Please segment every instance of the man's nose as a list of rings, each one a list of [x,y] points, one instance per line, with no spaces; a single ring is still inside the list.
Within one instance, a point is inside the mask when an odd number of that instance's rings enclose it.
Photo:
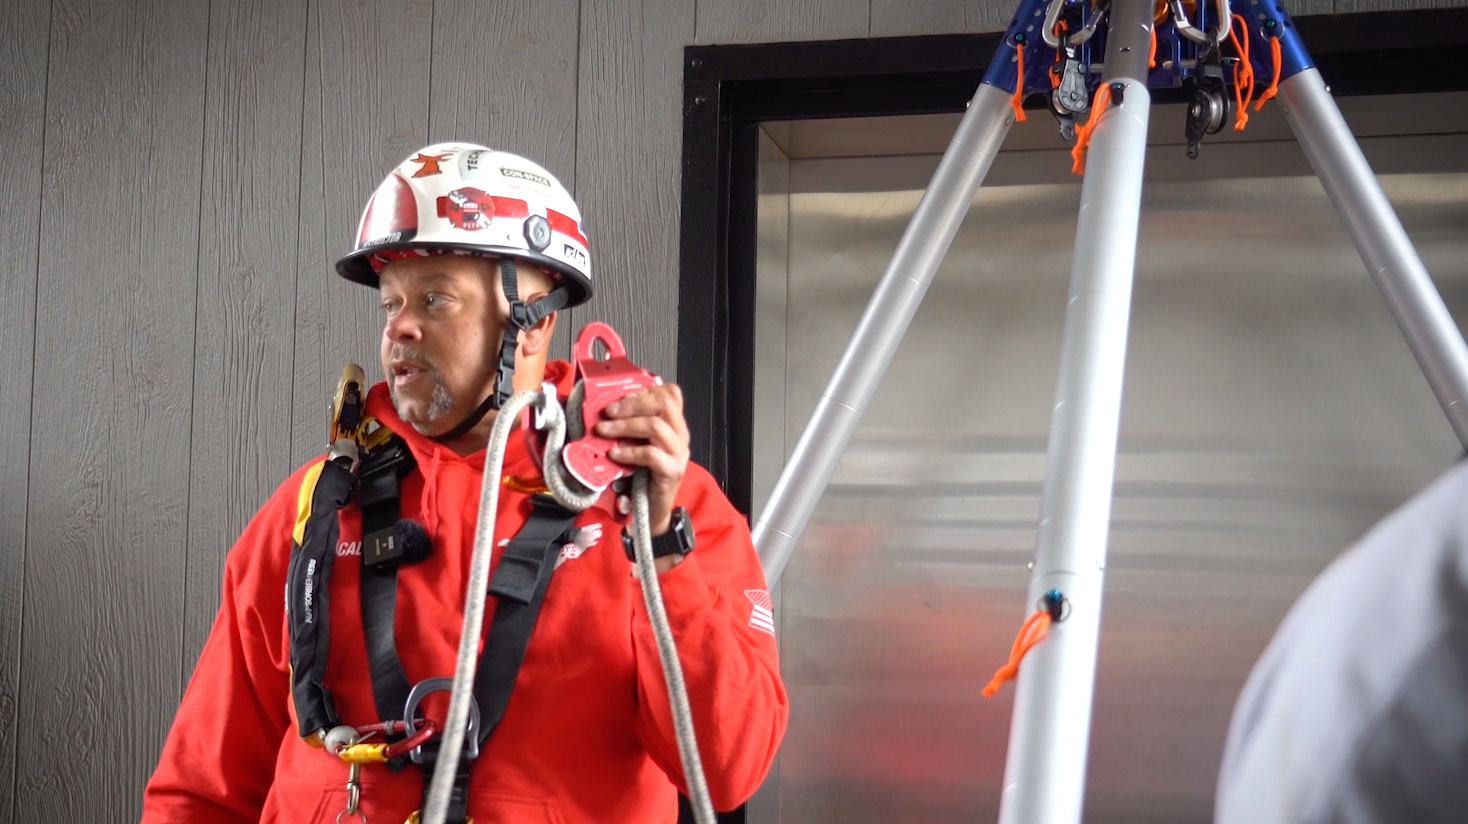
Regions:
[[[416,341],[421,339],[421,325],[416,315],[411,309],[405,307],[387,320],[386,332],[389,339],[397,341]]]

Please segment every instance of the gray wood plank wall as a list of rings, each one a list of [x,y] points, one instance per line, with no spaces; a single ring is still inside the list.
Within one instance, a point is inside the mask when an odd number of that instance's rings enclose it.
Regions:
[[[0,6],[0,187],[0,432],[0,809],[0,818],[37,822],[123,822],[138,818],[140,793],[217,605],[221,561],[233,538],[279,480],[322,447],[325,399],[343,362],[356,361],[375,371],[379,326],[373,294],[335,278],[329,265],[347,245],[368,192],[391,166],[431,139],[475,139],[536,157],[574,189],[595,246],[599,298],[561,321],[556,352],[565,355],[572,328],[596,317],[621,330],[635,359],[669,376],[674,371],[682,53],[689,44],[783,41],[995,30],[1006,23],[1013,4],[988,0],[501,0],[209,0],[12,0]],[[1453,5],[1441,0],[1302,0],[1299,14]]]
[[[179,692],[187,528],[200,210],[209,6],[185,0],[151,0],[131,8],[108,0],[52,3],[43,144],[21,149],[42,164],[26,542],[13,819],[41,821],[117,821],[137,811],[137,789],[146,777]]]
[[[0,54],[0,110],[9,114],[0,118],[0,146],[8,147],[0,156],[0,190],[11,194],[0,201],[0,331],[0,390],[8,401],[0,404],[0,535],[0,663],[0,817],[6,817],[15,806],[17,708],[20,700],[20,651],[30,463],[39,221],[41,207],[42,169],[38,159],[44,137],[46,76],[50,0],[22,0],[0,8],[0,42],[7,44]]]

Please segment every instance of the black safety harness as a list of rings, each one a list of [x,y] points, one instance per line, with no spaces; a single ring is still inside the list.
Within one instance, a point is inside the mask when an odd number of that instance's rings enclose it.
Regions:
[[[339,535],[337,512],[354,501],[361,512],[360,607],[375,708],[382,722],[403,721],[401,731],[387,734],[387,741],[400,741],[421,727],[416,710],[425,695],[450,689],[451,678],[431,678],[411,686],[396,652],[394,624],[399,568],[426,558],[431,541],[420,523],[401,517],[400,484],[416,464],[405,442],[383,428],[361,444],[360,462],[349,455],[329,459],[308,471],[299,494],[286,594],[292,698],[300,735],[312,744],[324,744],[327,733],[343,724],[324,682],[329,649],[329,581]],[[531,516],[503,550],[487,591],[498,600],[476,672],[469,735],[458,767],[447,822],[461,824],[466,820],[468,775],[471,764],[503,715],[562,545],[570,539],[575,513],[561,506],[549,495],[533,495]],[[528,305],[518,298],[514,259],[500,258],[501,281],[511,310],[498,353],[498,376],[494,391],[457,426],[437,439],[449,441],[471,430],[490,409],[498,409],[512,393],[517,334],[567,304],[569,293],[562,287]],[[440,740],[432,738],[405,754],[387,759],[387,767],[397,772],[410,760],[431,775]],[[366,420],[347,428],[365,431]]]
[[[362,513],[360,601],[373,695],[379,717],[384,720],[404,719],[405,731],[388,737],[398,741],[422,724],[415,711],[425,695],[449,689],[449,678],[432,678],[410,687],[396,651],[394,620],[399,568],[427,557],[427,536],[415,522],[400,518],[400,482],[416,465],[405,443],[395,435],[366,455],[354,474],[346,461],[325,460],[303,483],[287,579],[287,609],[290,645],[291,687],[300,735],[313,743],[342,723],[324,681],[329,640],[329,580],[338,539],[338,511],[354,500]],[[472,761],[503,715],[562,545],[569,540],[575,514],[544,495],[534,495],[530,517],[504,549],[487,590],[498,600],[476,672],[473,695],[477,718],[460,762],[447,821],[466,821],[468,775]],[[436,761],[437,738],[411,751],[411,761],[422,766],[427,777]],[[388,768],[400,771],[409,758],[389,759]]]

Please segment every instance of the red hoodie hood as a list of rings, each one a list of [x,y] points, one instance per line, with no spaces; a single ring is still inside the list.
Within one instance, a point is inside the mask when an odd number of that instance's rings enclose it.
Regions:
[[[386,382],[379,382],[369,389],[366,404],[366,413],[403,439],[421,470],[424,481],[425,508],[429,511],[429,518],[436,520],[439,468],[445,464],[458,463],[482,475],[486,453],[485,447],[462,457],[446,446],[419,432],[400,418],[393,406]],[[532,459],[518,424],[507,442],[501,476],[510,475],[531,483],[538,482],[540,475],[539,463]],[[555,385],[559,396],[565,400],[574,385],[572,364],[557,359],[546,364],[544,380]],[[433,533],[436,524],[426,524]]]

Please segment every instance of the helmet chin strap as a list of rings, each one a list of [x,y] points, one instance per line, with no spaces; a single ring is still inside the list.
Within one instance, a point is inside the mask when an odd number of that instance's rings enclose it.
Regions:
[[[519,300],[518,293],[516,259],[509,257],[499,258],[502,287],[509,304],[509,318],[503,333],[498,358],[495,388],[473,411],[456,426],[447,432],[433,438],[440,442],[451,441],[469,432],[492,409],[497,410],[513,393],[513,379],[515,368],[515,354],[518,344],[518,332],[532,328],[544,318],[565,306],[569,300],[569,291],[558,286],[545,296],[528,304]]]

